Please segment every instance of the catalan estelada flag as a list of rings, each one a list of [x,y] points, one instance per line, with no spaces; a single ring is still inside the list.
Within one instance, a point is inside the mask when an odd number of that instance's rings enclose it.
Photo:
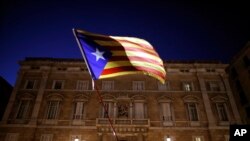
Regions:
[[[124,75],[133,74],[139,74],[139,73],[148,75],[153,77],[159,80],[164,84],[166,73],[163,65],[163,61],[160,58],[158,54],[154,49],[150,43],[142,39],[137,38],[133,37],[128,37],[110,36],[92,33],[83,30],[73,29],[75,35],[84,58],[93,79],[98,79],[107,78]]]

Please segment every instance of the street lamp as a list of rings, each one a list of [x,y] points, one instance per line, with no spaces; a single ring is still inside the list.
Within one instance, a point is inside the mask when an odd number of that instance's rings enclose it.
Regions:
[[[73,140],[75,141],[79,141],[79,138],[77,137]]]
[[[171,141],[171,139],[168,134],[167,137],[166,136],[165,141]]]

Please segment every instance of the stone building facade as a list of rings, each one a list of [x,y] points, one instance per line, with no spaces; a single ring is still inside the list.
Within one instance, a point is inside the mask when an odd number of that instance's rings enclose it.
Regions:
[[[106,113],[101,105],[97,92],[93,90],[90,76],[86,67],[81,59],[32,58],[27,58],[20,62],[20,68],[15,85],[0,126],[0,140],[7,141],[74,141],[76,138],[79,141],[116,141],[107,117],[109,115],[119,141],[167,141],[167,138],[173,141],[229,141],[229,125],[242,123],[238,112],[225,70],[228,65],[215,62],[175,62],[167,61],[164,63],[167,74],[166,83],[161,85],[156,79],[143,75],[129,75],[95,81],[101,96],[107,109]]]
[[[233,94],[235,94],[236,102],[240,113],[242,118],[242,122],[246,124],[250,124],[250,40],[234,57],[231,62],[227,69],[229,75],[229,79],[231,83]]]

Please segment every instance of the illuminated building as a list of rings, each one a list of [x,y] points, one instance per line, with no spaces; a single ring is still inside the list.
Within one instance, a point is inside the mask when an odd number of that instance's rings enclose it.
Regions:
[[[229,124],[241,124],[241,118],[237,109],[225,69],[229,65],[217,62],[187,61],[178,62],[170,61],[165,61],[165,68],[167,73],[166,84],[161,84],[155,79],[145,75],[129,75],[117,77],[110,79],[97,80],[96,84],[99,88],[103,100],[108,109],[108,113],[104,112],[103,107],[100,105],[98,96],[95,90],[92,90],[91,79],[86,67],[81,59],[32,58],[27,58],[20,62],[20,68],[14,88],[1,123],[0,132],[0,139],[5,139],[5,141],[73,141],[77,139],[80,141],[116,141],[108,121],[107,114],[110,116],[119,141],[164,141],[168,140],[175,141],[187,140],[192,141],[229,141]]]

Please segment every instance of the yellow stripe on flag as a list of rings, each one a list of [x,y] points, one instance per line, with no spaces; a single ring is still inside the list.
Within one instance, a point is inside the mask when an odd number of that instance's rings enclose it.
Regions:
[[[165,74],[165,70],[161,66],[153,64],[154,63],[150,63],[143,61],[145,62],[141,61],[110,61],[112,62],[108,62],[105,67],[105,69],[116,68],[114,67],[130,66],[136,66],[147,67],[151,69],[153,69],[159,71],[164,74]]]
[[[112,51],[112,56],[134,56],[141,57],[146,59],[148,58],[156,61],[162,64],[163,63],[161,59],[157,56],[153,55],[143,52],[129,51]]]

